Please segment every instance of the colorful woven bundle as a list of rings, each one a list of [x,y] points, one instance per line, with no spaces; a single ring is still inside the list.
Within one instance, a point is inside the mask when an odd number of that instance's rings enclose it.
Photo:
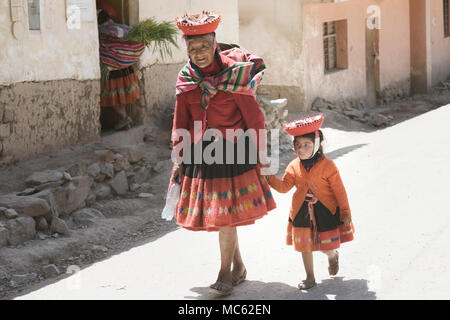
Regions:
[[[129,40],[110,37],[104,34],[100,34],[100,57],[101,61],[110,71],[117,70],[129,67],[138,62],[140,57],[143,53],[146,45]]]

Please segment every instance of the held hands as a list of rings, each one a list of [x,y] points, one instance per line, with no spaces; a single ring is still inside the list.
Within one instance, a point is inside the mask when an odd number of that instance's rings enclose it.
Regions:
[[[259,164],[261,169],[270,168],[270,163],[262,164],[259,160],[258,162]],[[273,174],[264,174],[262,171],[261,173],[264,177],[267,182],[269,181],[272,175]]]
[[[352,222],[352,221],[351,217],[346,217],[341,220],[344,224],[346,226],[350,226]]]

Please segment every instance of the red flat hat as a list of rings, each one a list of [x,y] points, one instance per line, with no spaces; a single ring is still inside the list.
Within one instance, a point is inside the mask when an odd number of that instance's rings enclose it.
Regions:
[[[217,28],[220,22],[221,18],[220,14],[216,12],[203,11],[201,14],[191,15],[186,14],[180,18],[176,18],[176,23],[178,28],[186,35],[198,35],[210,33],[214,32]]]
[[[319,114],[319,115],[302,118],[298,120],[291,122],[283,124],[283,126],[287,133],[293,136],[299,136],[318,131],[320,128],[324,120],[323,114]]]
[[[107,13],[111,18],[116,16],[117,14],[114,8],[106,2],[103,0],[98,0],[96,1],[97,9],[101,9]]]

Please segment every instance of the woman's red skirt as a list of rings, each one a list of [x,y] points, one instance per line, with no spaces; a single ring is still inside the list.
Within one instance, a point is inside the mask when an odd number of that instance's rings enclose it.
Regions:
[[[115,106],[127,104],[131,104],[140,98],[139,85],[137,77],[132,67],[127,68],[109,72],[110,73],[107,85],[102,83],[101,88],[101,95],[100,104],[102,107]]]
[[[264,216],[271,210],[277,208],[267,181],[261,174],[259,164],[252,164],[247,156],[244,164],[207,164],[203,162],[199,164],[182,164],[181,194],[176,207],[175,217],[178,225],[193,231],[217,231],[221,228],[242,226],[251,224]],[[232,143],[224,139],[224,159],[226,159],[226,145]],[[238,152],[237,143],[233,145],[235,160]],[[254,144],[246,143],[246,154]],[[209,143],[203,142],[203,150]],[[194,144],[191,149],[194,150]]]

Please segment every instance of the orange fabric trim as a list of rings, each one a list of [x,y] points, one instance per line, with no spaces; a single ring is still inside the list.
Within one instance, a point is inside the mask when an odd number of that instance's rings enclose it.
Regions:
[[[305,199],[309,187],[323,205],[325,205],[332,214],[336,214],[336,209],[339,205],[341,218],[347,217],[351,217],[351,213],[348,200],[347,194],[338,170],[333,160],[325,157],[315,164],[312,168],[309,173],[305,169],[298,158],[291,161],[286,169],[282,179],[280,179],[274,175],[269,178],[269,185],[279,192],[286,193],[295,186],[296,190],[293,196],[289,216],[293,221]]]

